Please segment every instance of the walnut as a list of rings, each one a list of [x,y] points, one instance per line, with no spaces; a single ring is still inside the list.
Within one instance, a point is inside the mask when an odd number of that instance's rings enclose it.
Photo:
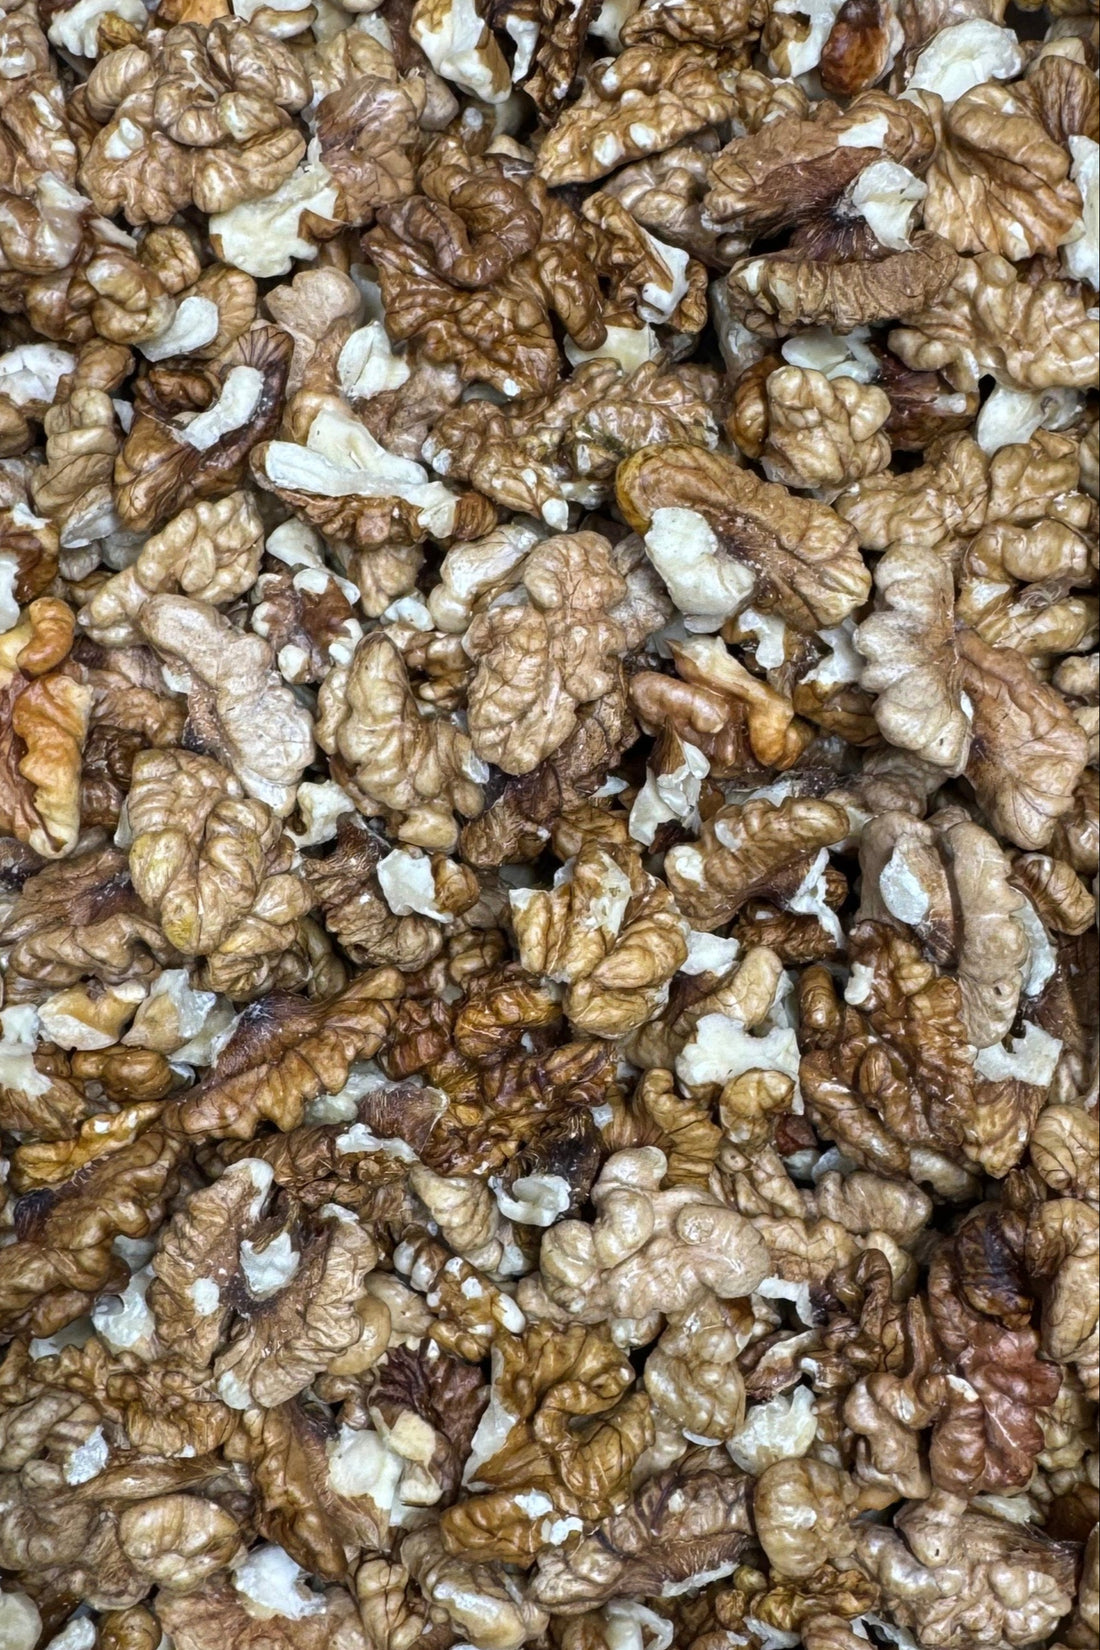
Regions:
[[[844,112],[827,102],[814,105],[809,120],[782,114],[744,136],[735,138],[711,163],[711,187],[704,203],[708,216],[716,223],[734,222],[741,229],[758,236],[770,234],[827,210],[865,168],[884,159],[921,171],[934,149],[934,128],[919,104],[903,104],[876,91],[859,95]]]
[[[325,679],[319,697],[318,742],[348,766],[350,784],[364,812],[393,817],[401,840],[447,851],[456,841],[455,810],[475,819],[483,807],[480,781],[486,775],[467,734],[445,716],[421,716],[399,651],[382,629],[364,636],[347,666],[336,666]]]
[[[684,1185],[665,1191],[657,1190],[666,1168],[665,1155],[652,1146],[616,1154],[604,1168],[592,1194],[598,1215],[592,1226],[576,1221],[561,1222],[544,1236],[540,1258],[540,1281],[549,1299],[581,1322],[598,1322],[605,1317],[643,1319],[651,1312],[682,1313],[701,1303],[711,1291],[722,1299],[749,1293],[767,1270],[765,1251],[746,1222],[697,1186]]]
[[[698,844],[673,847],[666,857],[666,874],[680,909],[694,926],[710,931],[729,921],[746,901],[762,894],[782,900],[795,895],[821,850],[844,839],[848,828],[845,811],[831,802],[791,797],[777,804],[761,800],[726,806],[705,822]]]
[[[994,252],[984,252],[973,258],[959,258],[935,293],[906,310],[903,326],[889,334],[890,349],[908,366],[920,370],[947,369],[963,389],[975,387],[978,376],[988,374],[1010,389],[1033,392],[1055,386],[1075,388],[1087,385],[1100,331],[1100,322],[1090,318],[1083,299],[1058,279],[1039,280],[1035,285],[1021,282],[1013,265]]]
[[[0,774],[0,821],[5,829],[46,858],[59,858],[73,851],[79,834],[82,757],[92,711],[93,691],[55,669],[68,651],[72,640],[72,614],[66,604],[45,596],[31,603],[21,621],[0,636],[0,691],[7,709]]]
[[[566,984],[564,1011],[578,1031],[614,1037],[635,1029],[658,1012],[667,999],[669,980],[687,957],[686,927],[665,887],[643,870],[637,856],[593,843],[583,847],[552,893],[521,889],[511,894],[512,915],[522,964],[532,972]]]
[[[935,302],[952,291],[960,261],[945,241],[925,231],[914,236],[909,250],[892,251],[878,261],[821,261],[798,249],[742,259],[731,270],[726,284],[732,312],[754,331],[781,338],[797,326],[824,324],[843,332],[868,323],[936,315]],[[908,365],[935,366],[929,350],[919,362],[897,346],[905,332],[891,333],[891,346]]]
[[[192,599],[218,605],[226,604],[250,586],[257,574],[262,546],[262,526],[251,499],[239,491],[215,503],[199,503],[183,511],[142,545],[136,561],[101,585],[79,617],[82,626],[93,639],[107,646],[127,645],[142,638],[137,616],[148,596],[178,590]]]
[[[313,753],[311,719],[271,667],[271,649],[261,638],[242,635],[208,603],[173,595],[158,595],[147,600],[138,611],[142,634],[186,674],[189,720],[201,742],[236,774],[246,792],[269,806],[279,817],[285,817],[293,807],[298,782]]]
[[[558,748],[575,726],[576,707],[602,697],[614,683],[610,660],[626,646],[622,627],[606,614],[625,595],[625,584],[614,567],[608,542],[593,532],[552,538],[532,549],[523,565],[522,580],[526,603],[491,607],[474,620],[464,639],[465,649],[478,664],[469,699],[470,738],[476,755],[514,774],[527,774]]]
[[[288,49],[235,18],[219,18],[206,30],[186,22],[155,38],[152,48],[130,44],[101,61],[88,80],[87,108],[100,126],[82,162],[81,177],[98,210],[109,216],[122,210],[131,224],[167,223],[174,213],[193,202],[202,212],[218,213],[267,193],[291,175],[305,148],[289,117],[309,101],[309,85]]]
[[[633,44],[617,57],[594,64],[580,100],[564,111],[539,148],[537,165],[540,176],[551,186],[590,181],[616,169],[618,165],[667,148],[701,128],[731,118],[737,105],[712,65],[686,47],[657,48]]]
[[[664,373],[651,361],[628,373],[615,360],[596,360],[582,363],[567,382],[547,394],[500,409],[487,401],[470,401],[437,420],[423,453],[439,474],[470,485],[504,507],[542,517],[553,528],[567,528],[571,501],[600,505],[611,493],[614,469],[623,456],[655,442],[696,441],[703,446],[713,446],[718,436],[703,385],[682,373]]]
[[[704,131],[688,143],[680,144],[623,168],[605,181],[605,192],[622,201],[638,224],[672,246],[680,247],[712,268],[726,269],[747,246],[749,238],[726,226],[715,228],[703,204],[709,181],[709,169],[719,144]]]
[[[801,632],[811,632],[822,624],[837,624],[867,597],[871,580],[852,538],[826,504],[795,498],[774,484],[763,482],[725,456],[692,446],[646,447],[622,464],[615,480],[618,504],[632,527],[646,535],[650,558],[666,560],[675,579],[680,560],[686,561],[685,580],[692,574],[690,553],[701,540],[703,559],[714,562],[696,575],[711,601],[709,587],[730,563],[742,578],[740,602],[750,595],[763,611],[774,611]],[[737,597],[731,592],[721,597],[723,616],[736,610]]]
[[[890,460],[890,441],[883,429],[890,415],[890,401],[883,390],[840,376],[831,380],[815,371],[788,365],[770,374],[765,383],[768,427],[760,461],[769,480],[797,488],[837,488],[886,468]]]

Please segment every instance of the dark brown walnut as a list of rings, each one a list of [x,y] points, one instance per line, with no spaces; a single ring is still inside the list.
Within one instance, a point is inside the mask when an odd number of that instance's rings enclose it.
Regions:
[[[717,1451],[690,1451],[682,1462],[653,1477],[638,1490],[626,1510],[605,1520],[570,1553],[551,1552],[539,1558],[531,1595],[542,1604],[570,1617],[619,1595],[652,1595],[735,1562],[745,1545],[751,1525],[750,1498],[751,1480],[716,1463]]]
[[[135,389],[135,416],[115,466],[115,497],[120,518],[129,527],[136,530],[153,528],[194,500],[225,497],[241,480],[252,448],[275,432],[281,410],[283,391],[291,354],[290,339],[279,330],[261,323],[234,342],[219,362],[196,372],[154,366]]]

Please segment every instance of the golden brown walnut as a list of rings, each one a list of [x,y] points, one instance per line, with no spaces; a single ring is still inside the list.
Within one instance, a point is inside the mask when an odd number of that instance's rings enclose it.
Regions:
[[[440,1528],[446,1550],[471,1558],[526,1562],[551,1543],[556,1520],[564,1516],[571,1530],[581,1528],[581,1520],[603,1517],[629,1487],[631,1471],[654,1436],[647,1396],[634,1391],[629,1364],[605,1328],[532,1324],[520,1335],[501,1335],[494,1349],[492,1390],[484,1428],[475,1434],[464,1477],[474,1494],[443,1514]]]
[[[892,745],[908,750],[952,774],[962,773],[968,763],[972,733],[956,637],[953,581],[949,565],[937,551],[901,542],[886,552],[875,569],[875,582],[885,609],[864,620],[855,633],[856,645],[867,661],[860,684],[875,695],[874,715],[880,729]]]
[[[1090,316],[1085,299],[1072,285],[1057,279],[1040,279],[1033,284],[1021,280],[1014,265],[992,251],[958,259],[937,291],[905,311],[904,325],[889,334],[889,347],[907,366],[921,370],[946,370],[961,389],[976,388],[979,376],[992,374],[999,384],[1018,391],[1040,391],[1053,386],[1080,388],[1089,384],[1100,339],[1100,322]]]
[[[258,484],[290,505],[299,516],[326,535],[363,554],[363,561],[351,569],[364,583],[358,568],[370,559],[366,553],[418,544],[429,536],[440,539],[477,537],[494,525],[495,511],[475,494],[454,495],[442,482],[430,481],[422,464],[390,454],[351,413],[340,397],[301,392],[288,411],[289,432],[300,438],[260,443],[251,456],[252,473]]]
[[[1039,849],[1049,844],[1059,821],[1072,810],[1074,791],[1088,760],[1088,740],[1060,693],[1035,677],[1025,657],[1011,649],[990,648],[973,632],[959,631],[961,681],[973,705],[973,741],[967,772],[988,820],[999,833],[1023,849]]]
[[[285,817],[293,807],[299,779],[313,755],[312,720],[271,665],[271,648],[260,637],[243,634],[207,603],[176,595],[158,595],[147,600],[139,611],[141,632],[178,672],[186,672],[189,723],[206,749],[233,771],[248,794],[267,804],[278,817]]]
[[[1053,257],[1081,212],[1079,191],[1070,178],[1071,156],[1062,136],[1045,129],[1040,83],[1044,76],[1041,62],[1035,76],[1009,87],[994,79],[973,87],[942,113],[943,135],[927,174],[929,192],[923,208],[926,227],[943,236],[961,253],[995,253],[1014,262],[1040,254]],[[1086,81],[1088,72],[1082,65],[1065,65],[1077,69]]]
[[[831,380],[813,369],[785,366],[769,374],[764,390],[767,407],[767,435],[759,458],[769,480],[800,489],[837,489],[887,468],[891,458],[890,440],[883,428],[890,415],[890,401],[882,389],[841,376]]]
[[[444,1612],[453,1632],[475,1634],[487,1650],[518,1650],[527,1640],[538,1636],[549,1622],[547,1612],[526,1596],[526,1590],[507,1577],[490,1565],[447,1554],[437,1527],[428,1526],[409,1533],[400,1547],[402,1562],[435,1612]]]
[[[867,165],[885,159],[921,172],[935,146],[935,131],[923,109],[916,103],[902,103],[877,90],[861,94],[843,111],[828,101],[812,105],[810,118],[802,119],[794,114],[781,115],[744,136],[737,137],[711,162],[711,186],[705,201],[706,214],[715,223],[733,223],[739,229],[761,239],[827,210]],[[862,130],[868,133],[869,142],[858,142]]]
[[[375,630],[360,641],[349,665],[333,667],[322,685],[318,700],[317,741],[344,765],[351,792],[364,814],[381,814],[392,821],[401,840],[448,851],[457,839],[455,811],[475,819],[483,807],[481,784],[485,766],[476,758],[469,736],[448,716],[423,716],[412,693],[401,653],[383,630]]]
[[[468,697],[470,737],[476,755],[514,775],[528,774],[556,750],[575,727],[577,708],[606,694],[615,683],[611,660],[625,649],[624,630],[607,614],[626,593],[625,583],[614,567],[609,542],[594,532],[557,536],[537,546],[528,554],[521,574],[526,603],[493,607],[474,619],[463,645],[479,666]]]
[[[553,753],[528,774],[509,780],[500,797],[460,833],[460,848],[463,856],[472,866],[487,867],[536,859],[543,849],[552,825],[571,809],[581,806],[604,784],[622,749],[635,738],[635,725],[630,715],[621,681],[601,699],[579,709],[575,729]]]
[[[112,492],[112,477],[119,441],[115,411],[109,395],[91,386],[76,386],[69,397],[58,401],[47,412],[43,425],[46,441],[46,462],[32,477],[31,491],[35,509],[55,523],[63,547],[82,546],[117,525]]]
[[[836,501],[836,512],[854,527],[864,548],[884,551],[897,544],[924,550],[936,549],[942,558],[950,557],[956,539],[972,537],[984,525],[989,501],[988,461],[971,435],[959,432],[933,445],[927,462],[908,472],[885,474],[863,480]]]
[[[84,157],[80,175],[98,210],[110,217],[121,210],[131,224],[167,223],[175,213],[193,203],[204,213],[217,213],[271,192],[291,174],[304,153],[304,144],[290,117],[310,100],[309,82],[287,48],[232,16],[214,20],[207,31],[195,23],[182,23],[147,44],[125,46],[99,61],[88,80],[87,108],[101,125]]]
[[[639,1487],[626,1510],[608,1517],[570,1553],[557,1549],[540,1556],[531,1590],[533,1598],[566,1616],[574,1616],[612,1598],[635,1595],[650,1597],[690,1586],[697,1577],[717,1570],[729,1571],[746,1544],[751,1523],[749,1499],[751,1480],[725,1466],[712,1465],[712,1455],[701,1453],[654,1475]]]
[[[437,139],[420,170],[421,194],[378,211],[379,225],[365,237],[382,289],[388,334],[397,343],[416,338],[418,352],[430,362],[457,366],[463,382],[481,379],[507,396],[544,393],[559,377],[560,361],[550,319],[553,311],[578,349],[594,351],[606,342],[605,307],[627,327],[635,327],[634,317],[604,300],[597,273],[603,266],[601,237],[565,200],[551,194],[524,151],[505,149],[474,158],[454,136]]]
[[[604,263],[616,304],[630,306],[646,323],[666,323],[682,334],[697,333],[707,323],[706,273],[702,265],[660,242],[638,225],[624,204],[611,193],[596,190],[583,204],[583,216],[601,230],[604,238]]]
[[[811,1458],[779,1462],[766,1468],[755,1484],[753,1506],[757,1534],[774,1572],[783,1577],[808,1578],[824,1563],[838,1564],[850,1558],[857,1542],[851,1525],[857,1510],[857,1487],[836,1467]]]
[[[617,502],[629,524],[643,534],[649,533],[660,509],[700,516],[724,551],[754,576],[753,601],[762,610],[775,612],[800,632],[811,633],[821,625],[837,625],[869,595],[870,578],[852,534],[825,503],[790,496],[783,487],[764,482],[726,456],[693,446],[646,447],[622,463],[616,477]]]
[[[156,916],[167,939],[183,956],[204,958],[203,983],[238,1000],[274,989],[296,989],[308,980],[307,960],[293,953],[300,945],[299,924],[314,902],[307,882],[291,869],[295,849],[266,804],[245,796],[240,782],[217,762],[185,751],[145,751],[136,758],[127,806],[130,875],[139,897]]]
[[[415,152],[427,95],[423,79],[411,77],[395,82],[366,74],[321,99],[316,111],[316,133],[322,161],[339,188],[339,218],[362,225],[370,221],[377,207],[412,195],[415,185]]]
[[[102,584],[79,616],[82,628],[95,640],[107,646],[127,645],[142,638],[136,616],[149,596],[178,591],[195,600],[223,606],[252,586],[258,571],[263,542],[262,524],[250,497],[238,491],[215,503],[199,503],[183,511],[143,543],[135,562]]]
[[[1029,1221],[1027,1235],[1028,1272],[1044,1283],[1041,1334],[1044,1354],[1058,1364],[1075,1366],[1086,1396],[1095,1403],[1100,1392],[1100,1329],[1097,1318],[1097,1304],[1089,1283],[1100,1247],[1100,1218],[1095,1208],[1075,1198],[1060,1198],[1038,1206]]]
[[[749,239],[728,227],[714,228],[702,205],[709,181],[709,169],[719,145],[716,137],[704,131],[691,140],[623,168],[604,183],[605,191],[623,202],[638,223],[670,245],[680,247],[712,268],[726,269],[746,247]]]
[[[365,1642],[356,1606],[343,1587],[332,1587],[322,1592],[312,1592],[300,1577],[295,1582],[297,1601],[291,1606],[301,1613],[294,1616],[251,1614],[246,1607],[247,1600],[236,1589],[218,1577],[195,1592],[178,1597],[162,1591],[156,1599],[156,1619],[178,1650],[206,1650],[215,1643],[225,1650],[365,1650]]]
[[[581,1032],[602,1036],[618,1036],[632,1031],[659,1012],[667,1000],[669,983],[687,956],[686,927],[666,887],[644,870],[636,853],[590,842],[582,848],[564,879],[552,891],[517,890],[510,897],[521,964],[530,971],[567,985],[563,1008],[572,1025]]]
[[[936,1647],[953,1645],[978,1632],[987,1642],[1012,1647],[1029,1644],[1046,1636],[1072,1604],[1075,1550],[1008,1520],[968,1510],[963,1499],[940,1491],[926,1502],[909,1502],[896,1517],[893,1526],[863,1527],[858,1534],[857,1562],[883,1588],[882,1601],[897,1624],[918,1634],[921,1642]]]
[[[878,260],[819,261],[811,254],[795,250],[764,254],[738,261],[726,279],[731,312],[753,331],[768,337],[782,337],[798,326],[827,325],[842,333],[866,324],[938,314],[931,307],[942,297],[949,299],[959,259],[947,242],[925,231],[914,235],[910,250],[892,252]],[[893,332],[890,345],[910,365],[940,365],[928,359],[912,360],[894,342],[907,334]]]
[[[695,927],[710,931],[729,921],[748,899],[762,896],[781,900],[796,893],[821,850],[844,840],[849,830],[846,811],[829,801],[789,797],[778,803],[759,801],[727,805],[705,822],[698,843],[674,847],[666,856],[665,873],[679,908]]]
[[[31,603],[17,624],[0,636],[0,702],[5,707],[0,735],[0,827],[51,860],[71,853],[79,836],[82,759],[93,705],[93,690],[54,668],[70,649],[73,632],[72,610],[56,598],[42,597]]]
[[[673,1314],[690,1311],[712,1293],[723,1299],[748,1294],[767,1272],[766,1251],[749,1223],[701,1187],[686,1184],[660,1191],[667,1163],[663,1153],[649,1146],[614,1154],[605,1165],[591,1195],[598,1214],[593,1224],[563,1220],[544,1235],[540,1256],[539,1279],[547,1297],[578,1321],[592,1323],[611,1317],[641,1319],[654,1312]],[[526,1279],[520,1287],[521,1305],[525,1298]]]
[[[1045,1108],[1036,1122],[1029,1145],[1032,1162],[1045,1183],[1058,1194],[1074,1196],[1095,1204],[1100,1198],[1100,1128],[1095,1117],[1077,1107],[1066,1105],[1052,1105]]]
[[[393,999],[401,993],[401,977],[390,969],[361,975],[339,993],[318,1005],[290,995],[275,995],[242,1017],[203,1081],[180,1103],[180,1125],[191,1135],[206,1133],[243,1139],[250,1139],[263,1117],[288,1130],[297,1127],[306,1103],[322,1093],[339,1093],[353,1061],[373,1057],[388,1033],[393,1017]]]
[[[652,1402],[682,1431],[694,1438],[724,1440],[739,1431],[745,1416],[744,1384],[736,1360],[742,1341],[741,1329],[728,1302],[712,1300],[671,1321],[646,1359],[644,1383]]]
[[[615,468],[625,455],[654,443],[691,442],[710,447],[718,439],[707,384],[696,372],[663,372],[657,363],[647,362],[628,373],[614,360],[583,362],[568,380],[547,394],[497,408],[491,401],[468,401],[437,420],[424,447],[424,457],[446,478],[471,485],[505,508],[539,516],[557,530],[567,527],[570,501],[598,505],[610,494]]]
[[[785,770],[795,763],[811,739],[811,729],[796,717],[791,699],[751,673],[714,637],[705,636],[668,644],[679,675],[688,685],[706,699],[726,700],[724,735],[732,731],[735,707],[741,713],[752,757],[765,768]]]
[[[633,45],[616,57],[592,65],[581,97],[564,112],[542,142],[537,161],[539,174],[549,186],[592,181],[626,163],[669,147],[703,127],[720,123],[733,115],[737,104],[709,60],[685,47],[659,48],[648,45]]]

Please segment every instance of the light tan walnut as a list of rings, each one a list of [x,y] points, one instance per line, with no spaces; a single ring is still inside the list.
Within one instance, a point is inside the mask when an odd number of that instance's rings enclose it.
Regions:
[[[576,725],[577,708],[603,696],[615,683],[613,658],[625,649],[625,633],[608,613],[627,592],[611,558],[611,545],[597,533],[556,536],[533,548],[523,564],[522,586],[526,601],[492,606],[473,620],[463,645],[479,667],[470,690],[468,715],[471,741],[478,756],[515,775],[527,774],[560,746]]]
[[[312,720],[272,667],[271,648],[259,637],[242,634],[209,604],[174,595],[157,595],[144,603],[139,614],[142,633],[182,673],[186,673],[189,719],[208,749],[234,771],[247,793],[266,803],[281,818],[293,808],[299,779],[313,755]]]
[[[885,469],[891,460],[890,440],[883,428],[890,416],[890,401],[883,389],[842,376],[830,380],[822,372],[787,365],[768,375],[764,388],[769,429],[759,458],[769,480],[802,490],[839,488]]]
[[[266,803],[244,796],[242,784],[216,761],[184,751],[142,752],[136,760],[127,804],[130,874],[141,900],[155,913],[166,936],[182,955],[204,958],[203,984],[236,998],[257,995],[272,988],[295,989],[309,978],[307,959],[293,953],[302,946],[299,925],[314,901],[307,882],[291,869],[294,847]]]
[[[823,848],[843,841],[848,832],[847,812],[829,801],[790,797],[778,803],[759,801],[727,805],[706,821],[697,843],[673,847],[666,856],[665,872],[679,908],[695,928],[712,930],[726,923],[751,897],[784,898],[795,894]]]
[[[605,1318],[644,1319],[655,1311],[669,1315],[689,1312],[713,1294],[722,1299],[747,1295],[768,1272],[767,1251],[749,1223],[702,1188],[687,1184],[659,1190],[667,1165],[664,1154],[652,1146],[616,1153],[605,1165],[591,1195],[597,1213],[594,1222],[561,1221],[543,1237],[538,1276],[547,1298],[582,1323],[598,1323]],[[520,1284],[520,1303],[526,1298],[524,1284]]]
[[[81,625],[93,639],[107,646],[123,646],[142,639],[136,618],[148,596],[176,590],[195,600],[223,606],[251,586],[258,571],[263,544],[262,523],[249,496],[238,491],[215,503],[199,503],[185,510],[144,542],[135,562],[103,583],[80,615]]]
[[[517,890],[510,897],[521,963],[530,971],[566,985],[564,1011],[576,1029],[593,1035],[618,1036],[634,1030],[658,1013],[667,1001],[670,980],[687,957],[686,926],[664,884],[644,871],[636,853],[588,842],[568,866],[553,891]]]
[[[391,817],[402,840],[446,851],[453,847],[457,837],[456,812],[475,819],[483,808],[482,781],[487,776],[467,734],[449,716],[421,716],[400,651],[381,629],[361,639],[349,665],[333,667],[323,683],[318,698],[318,742],[345,766],[351,790],[363,812]]]
[[[653,529],[673,541],[663,554],[677,576],[681,562],[698,555],[701,540],[705,566],[697,572],[689,563],[684,569],[684,580],[705,581],[704,595],[727,561],[752,577],[724,602],[724,617],[744,603],[750,592],[756,607],[777,614],[800,632],[811,633],[821,625],[838,624],[867,598],[871,581],[852,534],[825,503],[790,496],[783,487],[764,482],[726,456],[697,447],[648,447],[628,458],[616,475],[616,493],[619,506],[631,526],[646,536],[654,560]]]

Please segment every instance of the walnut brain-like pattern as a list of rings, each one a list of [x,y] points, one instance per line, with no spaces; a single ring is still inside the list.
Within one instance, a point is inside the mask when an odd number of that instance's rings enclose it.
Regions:
[[[37,1650],[1097,1650],[1100,1189],[1097,1077],[1100,603],[1097,587],[1100,130],[1095,8],[1083,0],[769,0],[49,0],[0,1],[0,1648]]]

